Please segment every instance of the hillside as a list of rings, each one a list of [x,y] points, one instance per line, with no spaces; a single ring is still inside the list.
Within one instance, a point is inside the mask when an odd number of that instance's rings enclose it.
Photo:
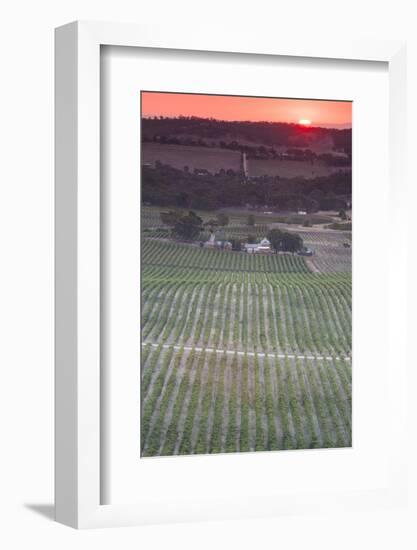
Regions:
[[[146,118],[142,120],[142,164],[154,167],[157,162],[182,170],[205,170],[214,175],[222,170],[238,173],[249,179],[267,176],[283,178],[303,177],[309,179],[328,176],[340,170],[347,171],[351,170],[351,130],[342,130],[313,127],[304,127],[295,124],[260,122],[228,122],[211,119],[187,118],[164,118]]]
[[[304,127],[297,124],[266,122],[223,121],[212,119],[203,119],[195,117],[184,117],[172,118],[142,118],[142,141],[155,141],[163,143],[229,148],[234,148],[250,155],[274,153],[270,151],[264,151],[263,148],[273,148],[276,154],[282,153],[285,148],[311,149],[315,153],[340,153],[350,157],[351,149],[352,133],[351,129],[338,129],[315,127]]]
[[[216,173],[223,169],[227,170],[231,169],[237,172],[240,170],[241,158],[241,153],[237,151],[230,151],[217,148],[197,147],[178,145],[162,145],[158,143],[144,143],[142,146],[142,164],[148,164],[154,166],[157,161],[181,170],[185,167],[192,171],[195,169],[204,169],[211,173]]]

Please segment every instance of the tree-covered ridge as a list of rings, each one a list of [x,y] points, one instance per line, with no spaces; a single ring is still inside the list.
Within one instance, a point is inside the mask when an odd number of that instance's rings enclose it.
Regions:
[[[268,147],[282,147],[305,148],[329,137],[333,145],[334,150],[340,151],[351,157],[352,147],[352,130],[316,127],[305,127],[295,124],[276,122],[228,121],[195,117],[154,117],[142,119],[142,141],[156,141],[176,144],[206,146],[214,143],[219,146],[226,147],[234,146],[238,150],[245,150],[245,146],[250,147],[249,143],[256,143]]]
[[[239,173],[222,170],[215,174],[197,174],[158,163],[155,167],[143,165],[141,182],[142,192],[142,200],[144,204],[203,210],[214,210],[226,207],[267,206],[272,209],[283,211],[305,210],[309,212],[316,212],[320,210],[338,210],[348,208],[350,204],[352,188],[352,176],[350,172],[337,172],[328,176],[309,180],[299,177],[289,179],[270,176],[259,178],[254,182],[244,181]]]

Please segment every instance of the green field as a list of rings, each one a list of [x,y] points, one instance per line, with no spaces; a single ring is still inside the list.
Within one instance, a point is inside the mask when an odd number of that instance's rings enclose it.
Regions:
[[[322,233],[312,232],[304,236],[321,246],[318,266],[310,266],[310,260],[288,254],[261,256],[237,252],[206,250],[190,244],[180,244],[143,233],[141,279],[142,313],[142,422],[141,446],[143,456],[324,447],[351,446],[351,295],[350,250],[343,249],[340,239],[323,239]],[[156,212],[145,209],[141,227],[153,227],[151,217],[156,218]],[[237,225],[235,220],[229,230],[252,232],[248,228]]]
[[[289,178],[301,176],[307,179],[311,179],[319,177],[324,177],[340,170],[340,167],[333,167],[317,161],[313,164],[305,161],[287,160],[276,160],[270,159],[266,160],[256,159],[248,159],[248,173],[250,177],[257,177],[265,175],[274,176],[279,176],[283,178]]]
[[[277,273],[301,273],[309,271],[302,257],[290,255],[271,255],[265,256],[219,250],[207,250],[196,246],[149,239],[143,242],[142,255],[142,260],[146,266],[167,266],[167,273],[172,275],[176,273],[170,268],[182,267],[188,270],[192,268],[197,268],[204,270],[195,277],[204,277],[204,271],[229,272],[239,276],[240,272]]]
[[[193,348],[156,347],[144,345],[143,364],[142,456],[183,454],[339,447],[351,446],[351,368],[349,362],[338,359],[281,358],[274,354],[210,351]]]
[[[300,225],[307,221],[313,225],[318,225],[329,224],[335,221],[335,216],[328,213],[314,213],[303,215],[293,213],[289,214],[275,213],[265,213],[256,211],[225,209],[221,211],[229,216],[229,225],[224,228],[227,232],[237,232],[240,234],[259,232],[260,228],[264,231],[268,229],[270,224],[277,223]],[[142,228],[158,228],[163,225],[160,216],[161,208],[153,206],[142,207],[141,219],[142,223]],[[214,217],[214,212],[200,211],[195,212],[202,218],[204,222]],[[248,215],[253,215],[256,226],[251,226],[247,225]],[[178,211],[187,212],[186,209],[175,208]]]
[[[199,169],[205,169],[214,174],[222,169],[226,170],[231,169],[238,173],[241,169],[241,155],[240,151],[234,151],[217,147],[205,147],[165,144],[146,142],[142,144],[142,164],[148,164],[154,166],[157,161],[181,170],[187,165],[190,170]],[[328,166],[323,162],[316,160],[313,164],[308,161],[269,159],[261,159],[249,158],[247,162],[247,173],[248,177],[277,176],[284,178],[302,177],[309,179],[328,176],[333,173],[346,168]]]
[[[197,147],[182,145],[161,145],[157,143],[142,143],[142,163],[154,165],[158,161],[164,164],[168,164],[173,167],[183,171],[184,166],[188,166],[190,170],[199,169],[205,169],[212,173],[216,173],[222,169],[231,169],[235,171],[240,171],[241,156],[240,152],[227,150],[218,148],[202,147]]]

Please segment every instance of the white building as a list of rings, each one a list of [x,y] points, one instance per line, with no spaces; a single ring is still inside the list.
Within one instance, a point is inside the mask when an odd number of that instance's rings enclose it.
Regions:
[[[214,232],[213,231],[210,235],[209,240],[204,243],[204,247],[206,248],[231,250],[232,248],[232,243],[228,241],[226,241],[216,240],[216,237]]]
[[[216,246],[215,234],[213,231],[210,235],[209,239],[204,244],[205,247],[208,248],[215,248]]]
[[[246,243],[244,246],[246,252],[249,253],[262,253],[266,254],[271,252],[271,245],[270,241],[266,238],[265,238],[260,241],[260,243]]]

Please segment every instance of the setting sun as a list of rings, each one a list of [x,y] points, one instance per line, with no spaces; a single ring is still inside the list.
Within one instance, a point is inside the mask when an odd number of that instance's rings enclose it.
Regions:
[[[307,126],[311,125],[311,121],[308,119],[300,119],[298,122],[300,125]]]

